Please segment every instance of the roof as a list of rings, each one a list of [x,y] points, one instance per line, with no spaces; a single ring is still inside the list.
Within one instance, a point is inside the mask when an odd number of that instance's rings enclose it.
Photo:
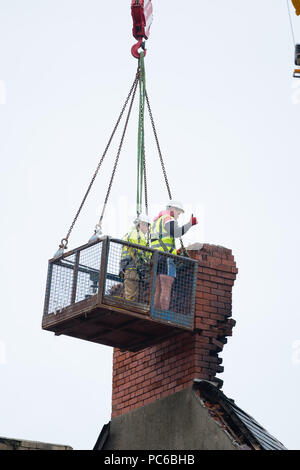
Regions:
[[[236,439],[239,444],[245,445],[250,448],[258,450],[288,450],[283,444],[275,438],[252,417],[236,405],[234,400],[230,399],[217,387],[211,382],[204,380],[195,379],[194,383],[194,387],[198,392],[205,406],[209,409],[210,413],[220,425]]]
[[[30,451],[49,450],[62,450],[64,451],[69,450],[73,450],[71,446],[66,445],[46,443],[42,442],[20,439],[0,437],[0,451],[5,450],[26,450]]]
[[[234,401],[226,396],[219,388],[220,384],[218,381],[214,382],[199,379],[195,379],[193,385],[194,386],[185,391],[193,394],[197,401],[198,406],[203,407],[220,429],[229,436],[231,442],[236,450],[288,450],[281,442],[274,437],[252,417],[236,405]],[[147,413],[141,409],[149,406],[153,406],[153,403],[137,409],[132,412],[135,416],[135,420],[131,421],[121,420],[117,420],[121,417],[114,418],[110,423],[104,425],[93,450],[115,449],[119,447],[110,447],[111,434],[115,437],[124,435],[124,427],[126,433],[131,435],[133,429],[137,428],[131,423],[142,422],[146,419]],[[193,432],[190,428],[182,428],[181,433],[198,432],[204,440],[212,437],[211,430],[210,432],[199,423],[198,428],[193,428]],[[172,402],[171,411],[177,415],[179,411]],[[161,399],[164,403],[170,399],[175,394]],[[111,424],[115,420],[115,429],[111,432]],[[187,400],[185,395],[184,406],[186,407]],[[211,441],[212,449],[213,450],[215,442]],[[133,435],[129,438],[133,440],[137,437]],[[136,417],[139,412],[141,410],[139,418]],[[214,428],[217,436],[218,430]],[[159,421],[159,427],[163,424]],[[112,445],[116,445],[113,441]]]

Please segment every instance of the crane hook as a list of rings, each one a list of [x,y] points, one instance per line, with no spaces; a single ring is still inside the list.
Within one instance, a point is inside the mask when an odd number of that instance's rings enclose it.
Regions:
[[[147,51],[145,47],[145,40],[144,42],[142,37],[141,37],[136,44],[132,46],[131,50],[132,56],[138,59],[140,58],[140,54],[138,51],[141,47],[144,51],[144,56],[145,56]]]

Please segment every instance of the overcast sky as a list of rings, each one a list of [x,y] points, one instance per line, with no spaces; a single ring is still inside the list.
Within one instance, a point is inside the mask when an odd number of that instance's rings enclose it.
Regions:
[[[153,0],[154,17],[146,60],[147,86],[174,197],[183,201],[187,210],[182,222],[187,220],[191,212],[199,217],[199,225],[188,233],[186,242],[202,242],[220,245],[232,249],[239,271],[233,294],[233,316],[237,324],[221,355],[225,371],[218,376],[224,381],[223,391],[289,449],[300,449],[299,422],[300,353],[299,289],[300,250],[299,245],[299,138],[300,80],[293,79],[293,49],[286,0],[254,0],[250,2],[214,0]],[[65,235],[100,157],[134,78],[137,63],[130,53],[133,40],[129,0],[104,1],[96,0],[0,0],[0,151],[1,159],[0,202],[2,221],[1,237],[0,402],[0,436],[65,444],[77,449],[91,449],[105,423],[111,419],[112,348],[102,346],[42,331],[41,324],[48,261]],[[125,233],[134,213],[135,199],[137,117],[136,110],[130,123],[104,224],[105,233],[120,237]],[[89,239],[98,220],[117,148],[116,140],[70,239],[70,249],[82,244]],[[165,203],[167,196],[152,136],[147,123],[146,135],[150,211],[153,216]],[[297,35],[300,41],[300,19],[293,16]]]

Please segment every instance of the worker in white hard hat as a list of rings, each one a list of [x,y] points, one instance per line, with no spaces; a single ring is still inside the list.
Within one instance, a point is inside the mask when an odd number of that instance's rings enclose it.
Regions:
[[[170,200],[166,206],[166,210],[160,212],[152,224],[150,232],[151,242],[151,247],[159,250],[168,254],[177,255],[175,239],[183,236],[190,228],[198,223],[197,218],[192,215],[189,222],[182,226],[179,226],[177,221],[180,214],[184,213],[183,205],[180,201]],[[171,257],[160,256],[157,271],[157,278],[154,301],[154,307],[163,310],[168,310],[170,302],[171,289],[176,275],[176,267],[174,261]]]
[[[135,302],[142,302],[146,301],[146,286],[147,274],[149,270],[149,263],[151,256],[151,252],[144,250],[140,250],[129,245],[124,245],[122,249],[121,260],[121,271],[124,276],[124,299]],[[134,220],[134,225],[122,239],[126,242],[147,247],[148,243],[149,231],[151,220],[146,214],[139,214]]]

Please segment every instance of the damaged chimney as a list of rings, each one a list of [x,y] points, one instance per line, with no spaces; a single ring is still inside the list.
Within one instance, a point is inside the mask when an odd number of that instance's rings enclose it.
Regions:
[[[198,273],[196,291],[194,332],[181,332],[173,337],[153,346],[137,352],[122,351],[114,348],[113,367],[112,418],[160,399],[192,386],[194,379],[204,379],[214,383],[221,389],[223,381],[215,376],[223,371],[222,360],[219,355],[227,341],[227,337],[231,336],[235,321],[231,318],[232,312],[232,289],[238,271],[231,250],[218,246],[195,243],[188,248],[189,255],[198,261]]]

